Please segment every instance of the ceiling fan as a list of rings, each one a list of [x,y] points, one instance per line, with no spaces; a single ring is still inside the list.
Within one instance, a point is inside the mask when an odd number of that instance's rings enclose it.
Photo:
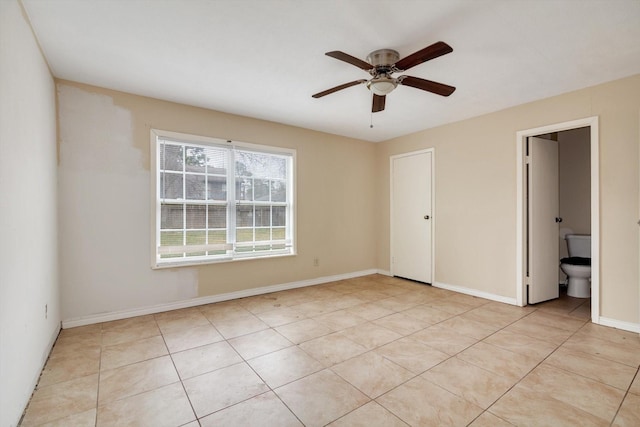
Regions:
[[[363,79],[352,81],[312,95],[313,98],[319,98],[359,84],[365,84],[369,90],[373,93],[372,112],[378,112],[385,109],[386,95],[392,91],[399,85],[409,86],[443,96],[449,96],[455,91],[455,87],[421,78],[403,75],[392,78],[392,74],[405,71],[422,63],[452,52],[452,48],[446,43],[439,41],[400,60],[398,51],[390,49],[381,49],[371,52],[367,57],[367,62],[340,51],[327,52],[326,55],[353,65],[367,72],[373,77],[369,80]]]

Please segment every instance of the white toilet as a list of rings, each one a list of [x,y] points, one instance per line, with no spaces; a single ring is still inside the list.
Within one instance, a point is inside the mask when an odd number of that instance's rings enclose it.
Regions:
[[[569,257],[561,259],[560,269],[568,276],[568,284],[567,295],[572,297],[581,298],[589,298],[591,295],[590,285],[591,269],[591,235],[567,234],[565,238],[567,246]]]

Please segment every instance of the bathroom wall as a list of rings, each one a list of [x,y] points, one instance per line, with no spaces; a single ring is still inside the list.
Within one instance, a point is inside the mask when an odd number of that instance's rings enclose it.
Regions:
[[[559,163],[559,179],[560,217],[564,218],[560,226],[561,232],[564,228],[571,229],[576,234],[591,234],[591,223],[590,148],[590,129],[587,127],[558,133]],[[561,238],[559,244],[561,258],[567,256],[567,248],[565,240]],[[565,275],[559,276],[564,280]]]
[[[511,298],[516,297],[516,132],[587,117],[598,116],[600,137],[600,180],[601,280],[600,311],[603,318],[624,322],[640,330],[639,287],[640,255],[639,251],[638,214],[639,208],[640,74],[630,77],[415,133],[378,144],[377,167],[379,231],[378,236],[378,267],[389,270],[389,156],[427,148],[435,148],[435,281]]]
[[[56,135],[55,95],[54,82],[28,22],[16,0],[1,0],[0,5],[0,196],[0,338],[0,427],[16,426],[37,382],[42,368],[60,328],[60,315],[57,246]]]
[[[249,289],[375,269],[376,240],[375,217],[375,144],[269,122],[58,80],[59,150],[59,199],[61,208],[60,235],[60,265],[64,320],[133,309]],[[241,261],[157,270],[151,269],[149,152],[151,128],[297,149],[297,256]],[[314,258],[319,258],[319,266],[314,266]]]

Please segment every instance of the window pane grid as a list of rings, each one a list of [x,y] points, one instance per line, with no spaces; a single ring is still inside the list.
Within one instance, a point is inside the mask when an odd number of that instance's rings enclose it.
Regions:
[[[212,259],[233,257],[234,253],[243,256],[252,253],[292,253],[291,240],[286,238],[292,234],[287,231],[290,205],[287,197],[291,156],[193,144],[163,141],[159,139],[158,195],[159,199],[158,258]],[[236,184],[229,189],[227,184],[232,179]]]

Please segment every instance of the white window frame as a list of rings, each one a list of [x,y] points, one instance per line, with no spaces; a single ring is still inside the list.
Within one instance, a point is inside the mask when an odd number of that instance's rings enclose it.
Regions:
[[[295,227],[296,221],[295,187],[296,167],[296,150],[214,138],[155,129],[150,130],[151,220],[151,268],[155,269],[197,265],[296,255]],[[224,255],[185,256],[178,258],[162,258],[160,249],[161,209],[163,201],[160,196],[160,149],[163,141],[172,141],[177,143],[195,146],[221,148],[228,150],[227,191],[227,203],[203,201],[204,205],[227,205],[227,244],[220,245],[227,251]],[[286,206],[285,248],[280,250],[273,249],[259,252],[239,252],[235,250],[247,245],[235,242],[236,230],[236,207],[245,204],[258,207],[262,202],[256,200],[235,203],[235,163],[234,156],[237,151],[246,151],[283,156],[289,159],[289,171],[286,184],[286,202],[281,204],[277,202],[266,201],[265,205],[275,205]],[[203,245],[202,249],[212,249]],[[265,246],[271,242],[265,241]]]

